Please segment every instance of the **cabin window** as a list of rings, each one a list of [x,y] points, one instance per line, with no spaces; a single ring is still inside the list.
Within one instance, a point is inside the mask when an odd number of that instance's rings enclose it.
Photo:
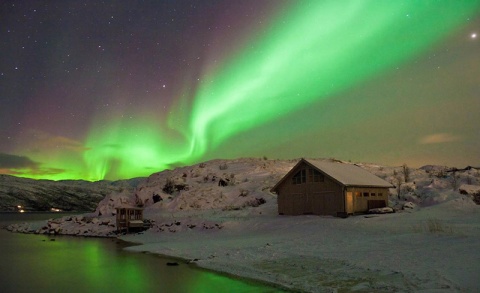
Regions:
[[[306,170],[304,169],[302,169],[293,176],[292,181],[293,184],[301,184],[306,182]]]
[[[378,193],[378,196],[381,197],[383,196],[383,193]]]
[[[324,175],[317,170],[313,169],[309,169],[309,181],[312,182],[324,182]]]
[[[355,196],[357,197],[361,197],[361,192],[355,192]]]
[[[375,193],[371,193],[372,198],[373,197],[377,195]]]
[[[369,193],[368,192],[364,192],[363,195],[365,197],[369,197]]]

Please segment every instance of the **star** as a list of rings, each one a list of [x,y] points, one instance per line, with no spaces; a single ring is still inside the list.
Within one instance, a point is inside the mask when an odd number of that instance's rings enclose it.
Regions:
[[[470,37],[472,38],[470,39],[476,39],[477,38],[477,34],[476,33],[472,33]]]

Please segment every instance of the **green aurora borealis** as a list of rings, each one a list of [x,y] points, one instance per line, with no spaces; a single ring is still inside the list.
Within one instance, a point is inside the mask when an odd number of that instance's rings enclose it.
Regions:
[[[59,150],[47,158],[37,157],[33,153],[28,155],[46,166],[66,170],[60,173],[44,174],[25,173],[20,175],[25,177],[59,179],[83,179],[92,180],[126,178],[144,176],[173,166],[193,164],[215,156],[215,151],[221,149],[231,141],[265,125],[275,125],[276,121],[287,118],[291,115],[318,105],[359,84],[381,75],[425,52],[442,39],[452,34],[464,24],[466,19],[478,13],[479,1],[414,1],[298,1],[283,9],[279,9],[261,29],[261,33],[246,39],[246,43],[224,56],[218,63],[205,65],[197,84],[185,82],[177,91],[177,95],[166,112],[143,111],[140,118],[133,119],[101,112],[92,117],[89,131],[78,150]],[[300,128],[308,132],[317,126],[298,119],[291,119],[288,126],[274,132],[284,138],[294,136]],[[240,144],[234,155],[242,154],[242,148],[259,148],[254,138],[262,134],[252,134],[252,142]],[[341,117],[354,124],[354,117]],[[328,113],[319,112],[318,115],[327,117]]]

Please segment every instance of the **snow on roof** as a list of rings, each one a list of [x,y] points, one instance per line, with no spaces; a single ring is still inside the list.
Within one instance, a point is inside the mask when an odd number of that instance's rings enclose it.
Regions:
[[[331,162],[323,161],[309,160],[303,159],[308,163],[322,171],[342,184],[346,186],[359,186],[382,187],[393,187],[392,184],[353,164]]]

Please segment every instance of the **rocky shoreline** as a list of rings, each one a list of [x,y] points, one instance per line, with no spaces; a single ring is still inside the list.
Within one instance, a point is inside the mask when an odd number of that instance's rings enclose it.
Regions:
[[[74,236],[97,237],[117,237],[115,223],[115,218],[112,217],[108,218],[99,218],[82,215],[77,215],[73,216],[67,216],[56,219],[50,219],[46,221],[28,222],[12,224],[5,228],[9,231],[19,233],[41,234],[48,235],[67,235]]]

